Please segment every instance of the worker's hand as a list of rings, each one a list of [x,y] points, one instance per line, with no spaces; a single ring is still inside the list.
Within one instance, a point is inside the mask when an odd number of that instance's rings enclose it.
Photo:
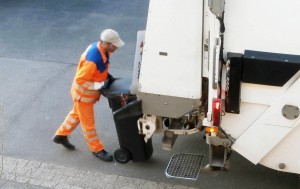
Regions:
[[[94,88],[94,90],[98,90],[102,88],[105,84],[105,82],[101,81],[103,82],[94,82],[93,90]]]
[[[105,82],[104,83],[104,84],[101,88],[101,90],[106,89],[106,90],[109,89],[109,88],[111,85],[115,80],[115,78],[110,74],[108,74],[108,76]]]
[[[115,79],[112,75],[108,73],[108,78],[107,78],[109,81],[111,85],[115,80]]]

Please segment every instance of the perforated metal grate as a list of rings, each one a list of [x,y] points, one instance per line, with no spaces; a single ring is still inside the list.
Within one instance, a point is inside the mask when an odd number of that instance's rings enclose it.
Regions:
[[[172,156],[165,172],[166,176],[169,177],[187,179],[197,180],[199,172],[205,157],[204,155],[196,154],[179,153]]]

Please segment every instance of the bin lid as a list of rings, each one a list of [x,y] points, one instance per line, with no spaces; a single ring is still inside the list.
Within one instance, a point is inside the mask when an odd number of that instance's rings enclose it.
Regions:
[[[116,96],[122,94],[130,94],[131,78],[119,78],[115,80],[109,88],[110,89],[104,90],[102,90],[102,95],[108,98]]]

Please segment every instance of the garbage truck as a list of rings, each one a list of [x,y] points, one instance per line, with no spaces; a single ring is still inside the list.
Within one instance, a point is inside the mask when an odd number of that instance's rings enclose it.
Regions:
[[[254,164],[260,164],[278,171],[300,174],[300,109],[300,38],[299,13],[300,1],[296,0],[197,0],[150,0],[146,28],[143,32],[139,30],[130,93],[136,95],[142,112],[135,123],[146,144],[155,133],[162,133],[162,147],[167,150],[171,150],[176,138],[182,135],[190,135],[203,132],[208,148],[208,166],[214,168],[226,168],[232,152],[237,152]]]

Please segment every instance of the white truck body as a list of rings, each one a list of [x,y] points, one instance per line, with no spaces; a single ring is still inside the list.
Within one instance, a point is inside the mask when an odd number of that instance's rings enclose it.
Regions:
[[[299,115],[300,99],[300,53],[299,49],[300,41],[298,35],[300,31],[300,15],[298,11],[300,4],[299,0],[272,0],[267,1],[251,0],[225,0],[225,2],[214,0],[188,0],[150,0],[148,18],[145,34],[145,39],[139,39],[138,44],[143,41],[144,47],[140,56],[136,57],[132,91],[137,91],[137,95],[142,101],[143,111],[146,116],[139,121],[139,129],[154,122],[159,122],[154,130],[160,130],[165,119],[189,119],[193,114],[200,119],[194,125],[194,129],[181,131],[185,128],[166,128],[177,134],[187,134],[199,131],[201,127],[210,128],[220,128],[217,133],[207,133],[208,144],[212,146],[222,145],[222,141],[230,141],[223,145],[225,150],[234,150],[255,164],[261,164],[275,170],[300,174],[300,151],[298,146],[300,142],[300,119]],[[241,80],[236,82],[239,88],[238,100],[234,95],[232,98],[239,111],[225,111],[224,105],[228,94],[227,87],[229,79],[226,75],[226,70],[230,69],[230,58],[227,53],[236,53],[241,55]],[[287,71],[293,74],[285,80],[279,78],[280,82],[275,81],[278,75],[265,74],[260,70],[251,66],[258,61],[268,65],[262,65],[262,69],[272,68],[281,66],[283,73]],[[222,99],[222,112],[224,112],[219,125],[213,125],[213,99]],[[222,17],[226,32],[221,31],[222,25]],[[226,65],[219,57],[219,53],[224,58]],[[207,79],[207,87],[202,86]],[[255,80],[257,71],[257,78],[262,77],[262,79]],[[153,117],[157,117],[157,121],[153,121]],[[147,133],[147,138],[153,133]],[[249,76],[248,72],[255,75]],[[238,72],[236,78],[240,77]]]

